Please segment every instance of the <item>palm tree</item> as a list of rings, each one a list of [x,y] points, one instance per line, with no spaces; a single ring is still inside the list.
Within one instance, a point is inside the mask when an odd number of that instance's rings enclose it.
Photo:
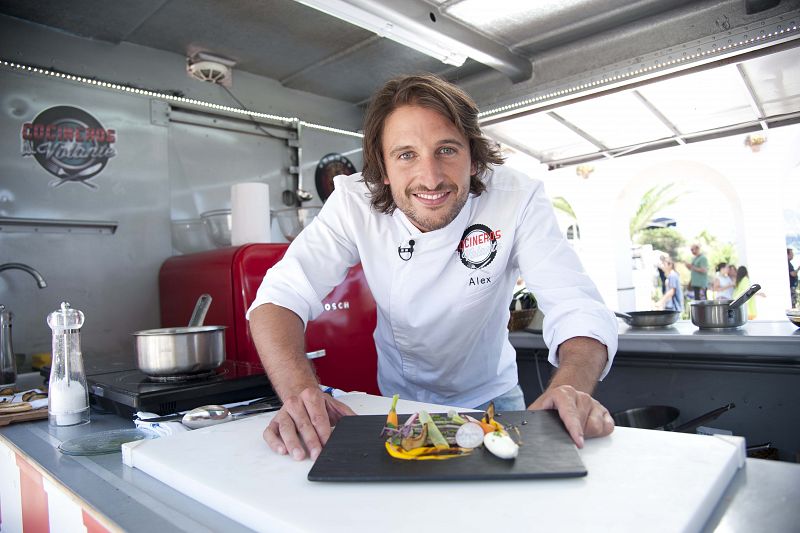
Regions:
[[[573,209],[569,203],[564,197],[559,196],[552,199],[552,203],[554,208],[563,212],[569,216],[572,219],[577,221],[577,217]]]
[[[564,197],[559,196],[552,199],[552,204],[554,208],[566,214],[574,223],[570,224],[566,231],[566,236],[568,240],[580,239],[580,230],[577,221],[577,217],[571,205]]]
[[[653,217],[665,208],[676,203],[684,193],[680,192],[669,195],[667,194],[676,183],[670,183],[665,185],[655,186],[645,192],[641,199],[639,207],[637,211],[631,219],[629,225],[630,236],[632,241],[636,235],[649,226]]]

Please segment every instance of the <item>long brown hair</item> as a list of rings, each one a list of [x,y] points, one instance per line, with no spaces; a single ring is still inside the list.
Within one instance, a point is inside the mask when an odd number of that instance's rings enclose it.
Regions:
[[[478,196],[486,189],[482,179],[490,164],[502,164],[503,160],[498,146],[483,136],[477,121],[478,110],[474,101],[460,88],[434,75],[426,74],[395,77],[390,80],[373,96],[366,113],[364,126],[363,149],[364,166],[362,172],[363,180],[370,191],[371,205],[376,211],[391,214],[396,208],[389,185],[384,183],[386,173],[382,151],[382,137],[385,120],[396,108],[406,105],[415,105],[431,109],[447,117],[468,140],[471,158],[475,171],[470,177],[470,192]]]

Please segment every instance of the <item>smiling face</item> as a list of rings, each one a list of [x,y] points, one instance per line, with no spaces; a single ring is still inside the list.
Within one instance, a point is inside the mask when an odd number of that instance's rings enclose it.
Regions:
[[[414,105],[397,107],[387,118],[384,124],[382,138],[382,151],[386,174],[384,183],[389,185],[395,204],[421,232],[437,230],[444,227],[454,220],[466,202],[470,186],[470,176],[475,170],[470,157],[469,141],[448,118],[431,109]]]

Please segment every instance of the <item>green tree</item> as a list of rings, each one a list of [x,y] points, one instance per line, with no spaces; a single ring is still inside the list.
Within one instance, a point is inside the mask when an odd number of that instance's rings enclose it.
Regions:
[[[646,229],[650,224],[653,218],[662,210],[667,207],[676,203],[684,193],[671,191],[676,183],[670,183],[653,187],[643,194],[638,210],[631,219],[629,225],[630,236],[632,241],[635,241],[638,234]]]
[[[667,253],[673,260],[677,259],[679,249],[685,245],[685,239],[676,228],[667,227],[669,228],[657,228],[641,230],[637,235],[637,242],[640,244],[651,244],[654,250],[659,250]]]

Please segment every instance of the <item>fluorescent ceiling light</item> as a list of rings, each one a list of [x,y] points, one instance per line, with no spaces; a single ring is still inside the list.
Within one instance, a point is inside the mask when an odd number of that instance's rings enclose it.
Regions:
[[[365,7],[360,7],[343,0],[295,0],[298,2],[352,24],[373,32],[382,37],[390,39],[450,65],[461,66],[466,61],[467,55],[441,43],[428,40],[409,29],[404,28],[367,9],[369,2],[361,2]]]

